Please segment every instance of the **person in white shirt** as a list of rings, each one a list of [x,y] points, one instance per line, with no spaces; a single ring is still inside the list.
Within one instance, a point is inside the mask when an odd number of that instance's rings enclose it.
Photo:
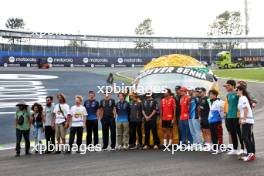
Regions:
[[[51,96],[47,96],[46,99],[46,106],[44,110],[44,121],[45,131],[46,145],[46,149],[47,147],[46,153],[50,153],[52,151],[48,151],[49,147],[48,146],[50,141],[50,144],[54,144],[55,146],[55,127],[56,126],[52,125],[53,117],[54,106],[53,101],[53,97]]]
[[[251,161],[256,159],[256,157],[254,153],[254,142],[252,139],[252,132],[254,121],[252,109],[252,105],[250,103],[250,98],[247,91],[246,91],[245,87],[241,86],[238,86],[237,89],[237,95],[239,96],[238,107],[240,114],[240,123],[242,126],[242,137],[245,143],[245,144],[247,151],[247,156],[243,157],[242,159],[247,162],[247,161]]]
[[[75,137],[76,133],[77,135],[77,141],[76,143],[78,147],[78,150],[75,152],[79,153],[79,150],[82,143],[83,132],[83,128],[85,127],[86,116],[88,115],[86,109],[82,104],[83,98],[82,96],[77,95],[75,98],[75,105],[71,107],[70,111],[71,115],[70,122],[71,127],[70,130],[70,134],[69,143],[70,149],[67,153],[71,153],[72,147]]]
[[[70,109],[68,104],[66,104],[66,99],[64,94],[62,93],[57,94],[58,104],[56,104],[53,111],[54,115],[54,121],[53,121],[55,128],[55,134],[58,145],[58,147],[60,143],[65,144],[66,142],[66,138],[65,140],[66,135],[66,131],[69,126]],[[60,151],[59,149],[55,149],[57,150],[56,153],[60,153]]]

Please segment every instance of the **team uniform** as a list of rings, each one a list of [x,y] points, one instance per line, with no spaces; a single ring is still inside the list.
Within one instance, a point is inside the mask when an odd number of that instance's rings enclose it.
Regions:
[[[162,112],[161,116],[162,120],[162,128],[173,128],[173,124],[172,122],[174,118],[174,114],[176,106],[175,101],[173,97],[169,96],[170,97],[166,97],[162,99],[160,104]]]
[[[142,107],[141,103],[132,101],[130,103],[130,114],[129,118],[130,130],[130,145],[134,147],[136,144],[136,137],[138,134],[138,143],[141,147],[142,145]]]
[[[85,124],[85,120],[87,115],[87,112],[84,106],[80,105],[79,106],[76,105],[72,106],[70,111],[71,115],[71,121],[70,136],[69,140],[70,150],[74,141],[75,136],[77,133],[77,140],[78,150],[82,143],[83,129],[83,128]]]
[[[226,121],[226,126],[228,131],[230,132],[232,140],[234,150],[237,150],[238,148],[238,138],[239,140],[241,145],[241,149],[244,149],[244,146],[241,134],[240,124],[239,123],[239,119],[237,115],[238,111],[238,101],[239,97],[237,96],[236,92],[229,92],[226,97],[228,105]]]
[[[93,133],[94,141],[94,145],[98,144],[99,143],[98,130],[97,110],[99,109],[99,102],[95,100],[86,100],[84,103],[84,107],[85,107],[88,114],[86,120],[86,129],[87,133],[86,140],[86,145],[92,144],[92,135]]]
[[[115,105],[115,100],[113,99],[106,100],[104,99],[100,101],[100,108],[104,109],[103,110],[103,116],[101,120],[103,136],[103,149],[107,149],[109,140],[109,129],[111,133],[111,135],[110,133],[111,139],[111,148],[114,149],[115,149],[116,143],[116,124],[113,109],[114,111]]]
[[[210,128],[209,124],[208,119],[210,108],[208,100],[208,98],[206,95],[205,97],[201,97],[198,103],[199,112],[201,119],[201,128],[204,129],[210,129]]]
[[[216,100],[210,100],[210,110],[208,119],[210,128],[212,142],[214,145],[214,150],[216,150],[216,146],[217,144],[219,148],[219,145],[223,144],[223,136],[222,119],[223,115],[224,111],[223,112],[224,102],[218,99],[214,99]],[[218,147],[217,149],[219,149]]]
[[[118,146],[121,147],[121,146],[128,147],[129,141],[129,111],[130,111],[129,107],[129,103],[126,101],[120,101],[116,104],[117,120],[117,138]]]
[[[197,97],[191,97],[190,106],[190,113],[189,126],[192,137],[195,144],[201,144],[202,142],[201,132],[201,128],[199,119],[198,114],[198,106],[199,98]]]
[[[149,146],[150,138],[150,130],[151,130],[153,135],[154,145],[159,145],[160,141],[159,140],[157,129],[156,114],[148,121],[145,118],[144,120],[145,138],[145,145],[148,146]],[[157,110],[157,102],[155,100],[151,99],[152,100],[144,100],[142,103],[142,109],[148,117],[154,110]]]
[[[176,113],[177,128],[178,136],[180,142],[181,140],[181,136],[180,121],[180,116],[181,112],[180,103],[181,95],[177,95],[175,96],[176,110],[175,108],[176,112],[175,115]]]
[[[188,120],[189,122],[190,111],[189,113],[190,105],[190,97],[187,95],[183,95],[185,96],[182,96],[180,101],[181,111],[180,119],[181,133],[181,143],[186,144],[186,138],[191,144],[193,143],[193,139],[190,131],[189,124]]]

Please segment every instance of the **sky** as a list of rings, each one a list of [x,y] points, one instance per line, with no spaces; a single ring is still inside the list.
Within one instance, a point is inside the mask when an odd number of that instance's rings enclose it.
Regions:
[[[1,2],[0,21],[0,29],[5,28],[5,22],[10,17],[19,17],[23,18],[26,24],[25,29],[37,32],[51,32],[77,34],[104,35],[134,35],[134,30],[137,25],[146,18],[151,18],[154,31],[156,36],[171,36],[175,37],[180,36],[193,37],[191,36],[200,37],[205,36],[209,29],[209,24],[213,22],[216,16],[226,10],[237,11],[241,11],[244,19],[244,0],[22,0],[6,0]],[[249,36],[264,36],[264,25],[263,21],[264,13],[264,1],[260,0],[248,0],[250,20],[249,23],[250,29]]]

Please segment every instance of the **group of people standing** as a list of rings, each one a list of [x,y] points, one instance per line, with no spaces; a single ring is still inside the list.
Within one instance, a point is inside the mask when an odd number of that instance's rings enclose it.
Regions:
[[[95,145],[99,144],[98,126],[101,121],[103,142],[102,143],[102,150],[107,150],[109,147],[109,131],[111,141],[110,150],[131,149],[158,149],[163,146],[173,145],[173,126],[176,125],[178,134],[179,144],[213,144],[218,154],[222,151],[216,146],[223,144],[223,131],[222,122],[224,118],[229,135],[229,143],[233,144],[233,149],[226,154],[230,155],[246,153],[239,158],[246,161],[255,160],[255,148],[253,132],[253,126],[254,122],[252,110],[255,103],[248,93],[246,83],[241,80],[236,87],[236,82],[232,80],[228,80],[225,85],[227,92],[226,101],[223,101],[218,98],[218,91],[209,89],[207,97],[207,90],[201,87],[193,88],[188,88],[180,86],[175,86],[175,97],[170,89],[166,89],[162,98],[159,102],[152,98],[152,93],[147,93],[143,99],[134,93],[128,94],[122,93],[118,93],[118,103],[112,98],[110,93],[104,93],[104,97],[100,102],[96,100],[96,95],[94,91],[89,91],[87,100],[83,102],[83,97],[78,95],[75,98],[75,105],[71,107],[67,104],[64,94],[60,93],[57,95],[58,103],[54,105],[52,96],[46,97],[46,105],[44,109],[38,102],[31,106],[32,114],[28,110],[28,105],[22,102],[17,105],[18,109],[16,113],[16,134],[17,138],[16,151],[16,156],[20,156],[20,143],[23,135],[26,144],[25,147],[26,154],[29,154],[30,144],[29,138],[31,124],[33,127],[33,133],[35,141],[35,145],[41,143],[41,133],[45,133],[47,149],[49,143],[54,144],[56,139],[57,144],[66,144],[66,139],[67,129],[70,128],[69,144],[70,148],[66,153],[71,153],[71,149],[75,139],[75,135],[77,135],[77,139],[76,143],[79,148],[82,143],[83,131],[85,127],[87,132],[86,141],[86,145]],[[163,141],[161,142],[158,134],[158,114],[160,117]],[[150,132],[152,133],[153,139],[153,145],[150,145]],[[238,152],[238,141],[240,141],[242,152]],[[55,150],[54,153],[61,153],[61,150]]]

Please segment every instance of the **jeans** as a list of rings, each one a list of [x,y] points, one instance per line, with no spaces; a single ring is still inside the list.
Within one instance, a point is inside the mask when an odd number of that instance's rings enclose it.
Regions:
[[[193,139],[190,131],[189,124],[188,120],[180,120],[181,134],[181,143],[183,144],[187,144],[186,141],[187,140],[191,143],[189,144],[193,144]]]
[[[129,140],[129,122],[117,122],[117,137],[118,145],[122,146],[125,145],[123,146],[128,146]]]
[[[137,140],[136,138],[138,134],[138,144],[141,145],[142,145],[142,122],[140,121],[138,122],[130,122],[130,144],[132,145],[136,145],[136,140]]]
[[[97,145],[99,143],[98,130],[98,120],[96,119],[94,120],[86,120],[86,131],[87,129],[86,143],[87,147],[89,144],[92,144],[92,135],[93,133],[94,141],[94,145]]]
[[[42,134],[42,128],[35,128],[34,126],[33,133],[35,144],[36,145],[43,143],[41,142]]]
[[[190,119],[189,122],[189,126],[191,134],[193,139],[193,143],[198,144],[202,144],[201,128],[199,119]]]
[[[239,149],[238,148],[238,138],[239,140],[241,145],[241,149],[244,149],[244,146],[242,138],[241,131],[240,127],[239,120],[238,118],[227,118],[226,121],[227,125],[229,128],[231,136],[234,149],[235,150]]]
[[[223,144],[223,133],[222,122],[215,122],[217,123],[212,123],[209,125],[210,127],[211,136],[212,142],[214,145],[214,150],[216,150],[216,145],[220,145]]]
[[[71,127],[70,129],[70,133],[69,144],[71,150],[75,137],[76,133],[77,135],[77,139],[76,143],[78,147],[79,150],[82,143],[83,129],[83,127]]]
[[[113,118],[109,119],[102,119],[101,121],[102,125],[103,141],[103,149],[106,149],[108,147],[109,137],[109,131],[110,129],[111,143],[111,148],[115,148],[116,144],[116,126],[115,119]]]
[[[28,154],[29,152],[30,146],[30,142],[29,137],[30,137],[29,133],[30,135],[30,130],[22,130],[16,129],[16,153],[19,154],[20,154],[21,145],[20,145],[22,138],[23,135],[25,142],[25,153]]]
[[[157,123],[155,119],[150,119],[152,120],[146,121],[144,122],[145,136],[145,145],[149,145],[150,139],[150,130],[151,130],[153,135],[154,145],[159,145],[160,143],[157,130]]]
[[[54,144],[55,146],[55,130],[51,128],[53,127],[49,126],[45,126],[45,132],[46,144],[47,150],[48,148],[48,142],[50,142],[50,144]]]
[[[242,124],[242,136],[244,143],[245,141],[246,150],[247,148],[247,153],[255,153],[255,145],[254,138],[251,136],[253,136],[252,127],[254,125],[246,123],[244,124]]]

